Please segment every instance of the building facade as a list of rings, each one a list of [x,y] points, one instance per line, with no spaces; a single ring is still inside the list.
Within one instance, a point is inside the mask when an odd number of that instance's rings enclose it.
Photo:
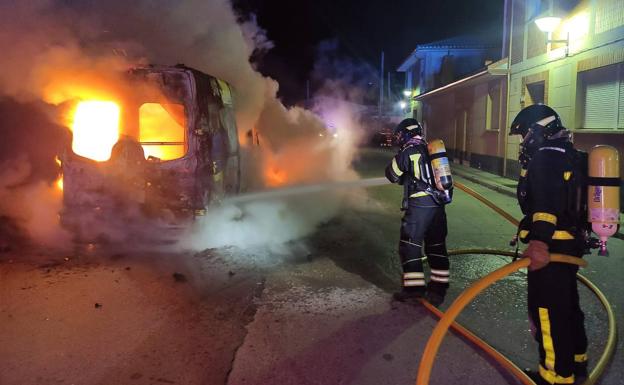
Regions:
[[[523,108],[534,103],[542,102],[551,106],[559,113],[565,126],[572,131],[575,146],[586,151],[596,144],[608,144],[616,146],[624,156],[624,1],[618,0],[507,0],[510,17],[511,66],[508,116],[510,120]],[[516,175],[518,146],[518,137],[509,137],[506,141],[506,174]],[[552,33],[541,32],[535,21],[538,17],[557,15],[563,19]]]
[[[505,0],[505,28],[501,37],[504,59],[489,65],[475,74],[441,87],[418,92],[414,98],[418,117],[426,124],[429,135],[443,139],[455,160],[493,172],[515,178],[518,172],[518,154],[519,138],[508,136],[509,123],[522,108],[540,102],[548,104],[559,113],[565,126],[572,131],[575,146],[586,151],[596,144],[609,144],[617,147],[622,155],[620,161],[624,159],[624,0]],[[544,16],[556,16],[561,19],[552,32],[542,32],[535,21]]]
[[[444,86],[483,68],[486,62],[494,61],[500,57],[500,48],[496,44],[474,36],[461,36],[453,38],[418,45],[399,67],[397,71],[405,73],[405,90],[411,91],[411,96],[416,96]],[[412,99],[405,112],[407,116],[412,116],[422,120],[422,105],[418,99]]]

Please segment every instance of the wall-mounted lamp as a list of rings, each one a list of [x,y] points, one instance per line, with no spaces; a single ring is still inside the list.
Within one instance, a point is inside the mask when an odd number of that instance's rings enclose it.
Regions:
[[[553,33],[557,28],[561,22],[562,19],[559,17],[548,16],[535,19],[536,26],[543,32],[548,33],[547,44],[552,43],[565,43],[565,55],[568,56],[569,44],[569,31],[567,34],[567,38],[563,40],[555,40],[551,39]]]
[[[535,22],[538,28],[543,32],[551,33],[554,32],[561,22],[561,17],[548,16],[546,17],[541,17],[536,19]]]

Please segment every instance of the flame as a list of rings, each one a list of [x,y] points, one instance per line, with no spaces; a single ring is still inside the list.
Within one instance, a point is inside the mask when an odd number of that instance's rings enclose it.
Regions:
[[[54,183],[57,188],[58,189],[62,191],[63,189],[63,176],[64,175],[60,174],[56,181]]]
[[[275,167],[270,167],[266,170],[265,175],[267,184],[271,187],[275,187],[284,185],[287,181],[287,176],[285,172]]]
[[[149,156],[153,156],[163,160],[170,160],[179,158],[185,155],[186,151],[185,138],[185,112],[184,105],[180,104],[173,104],[145,103],[139,108],[140,130],[140,142],[142,143],[146,158]]]
[[[72,126],[73,136],[72,150],[77,154],[98,161],[107,161],[110,157],[112,148],[119,138],[119,130],[120,108],[115,102],[109,101],[97,101],[92,100],[79,102],[76,108],[73,117],[73,122]]]

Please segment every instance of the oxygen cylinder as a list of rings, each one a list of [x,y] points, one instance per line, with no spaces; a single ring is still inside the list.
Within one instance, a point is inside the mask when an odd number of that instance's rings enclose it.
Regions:
[[[434,175],[435,184],[438,189],[447,192],[451,188],[453,183],[452,180],[451,171],[444,143],[441,139],[436,139],[428,143],[428,149],[431,165]]]
[[[620,178],[619,169],[619,157],[617,149],[608,145],[597,145],[590,150],[588,161],[588,220],[592,225],[592,231],[600,238],[600,244],[599,255],[608,255],[607,244],[607,238],[614,235],[618,228],[620,208],[619,203]]]

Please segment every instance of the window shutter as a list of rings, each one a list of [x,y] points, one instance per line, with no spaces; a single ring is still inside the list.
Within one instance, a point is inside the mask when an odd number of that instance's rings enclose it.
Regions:
[[[585,98],[584,103],[584,116],[583,127],[591,129],[604,129],[615,128],[618,123],[618,109],[616,104],[621,95],[618,79],[617,69],[611,66],[607,66],[594,70],[586,71],[584,74]]]
[[[624,66],[620,64],[619,73],[620,73],[619,80],[619,88],[618,109],[618,128],[624,128]]]

